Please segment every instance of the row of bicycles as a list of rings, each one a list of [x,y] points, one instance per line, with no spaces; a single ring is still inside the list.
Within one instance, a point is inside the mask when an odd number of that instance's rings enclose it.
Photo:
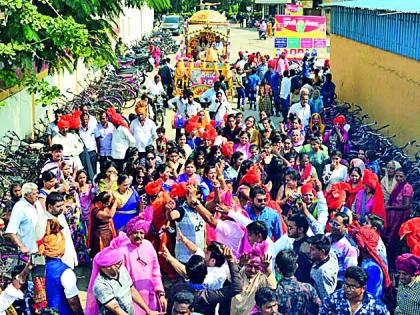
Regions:
[[[137,98],[146,92],[144,84],[147,75],[145,70],[147,59],[138,59],[134,65],[124,66],[120,59],[118,65],[108,65],[99,78],[90,80],[79,94],[74,94],[68,89],[67,93],[71,98],[62,97],[56,100],[53,106],[61,109],[66,113],[72,113],[83,105],[88,105],[92,114],[98,116],[100,112],[114,106],[119,113],[134,106]],[[47,157],[47,138],[45,133],[49,123],[48,117],[39,120],[34,128],[34,136],[28,139],[21,139],[15,131],[8,131],[0,140],[0,208],[3,207],[8,198],[8,187],[15,182],[34,182],[37,178],[36,170],[40,170]],[[142,38],[142,40],[131,43],[130,51],[140,54],[147,53],[149,44],[157,45],[163,52],[176,52],[178,45],[169,32],[156,31],[151,34]],[[150,100],[154,105],[159,100]],[[160,118],[163,122],[163,113]]]
[[[142,38],[142,40],[134,41],[129,45],[129,47],[122,56],[119,56],[118,61],[120,66],[119,73],[129,73],[138,71],[147,72],[153,71],[156,61],[152,55],[153,46],[159,48],[159,59],[163,60],[166,54],[176,53],[179,48],[179,44],[174,40],[169,32],[161,31],[156,31],[151,34]]]

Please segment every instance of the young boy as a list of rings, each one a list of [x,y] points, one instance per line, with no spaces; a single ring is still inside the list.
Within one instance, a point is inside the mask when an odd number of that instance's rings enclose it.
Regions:
[[[167,137],[165,135],[165,128],[163,127],[158,127],[156,131],[158,138],[157,136],[156,143],[156,148],[159,156],[163,161],[165,157],[166,148],[166,145],[168,141]]]

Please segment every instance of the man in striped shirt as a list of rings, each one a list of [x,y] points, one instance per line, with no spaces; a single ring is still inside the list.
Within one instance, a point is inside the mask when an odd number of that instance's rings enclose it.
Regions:
[[[77,167],[72,159],[68,157],[63,157],[63,146],[60,144],[53,144],[50,149],[50,156],[44,164],[44,165],[41,171],[41,174],[46,171],[50,171],[56,175],[58,180],[60,173],[60,167],[63,162],[64,162],[70,165],[71,173],[75,175],[77,171]]]
[[[336,255],[338,259],[338,263],[339,267],[337,279],[337,289],[339,289],[343,286],[344,282],[344,278],[345,272],[347,268],[353,266],[357,266],[358,262],[358,249],[351,244],[346,236],[348,231],[348,227],[350,220],[348,215],[339,211],[335,216],[331,224],[331,233],[329,237],[331,241],[331,249]]]

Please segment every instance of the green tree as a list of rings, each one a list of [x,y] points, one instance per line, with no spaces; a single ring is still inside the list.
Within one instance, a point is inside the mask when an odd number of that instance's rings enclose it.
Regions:
[[[170,7],[170,0],[0,0],[0,11],[3,17],[0,21],[0,85],[4,88],[19,84],[29,86],[35,92],[40,92],[53,97],[57,94],[47,88],[44,83],[37,83],[34,79],[35,75],[44,65],[48,65],[49,74],[66,67],[72,73],[79,58],[89,67],[102,67],[108,63],[115,62],[115,55],[112,48],[112,40],[115,35],[112,30],[118,17],[123,11],[124,6],[137,8],[146,3],[158,12]]]

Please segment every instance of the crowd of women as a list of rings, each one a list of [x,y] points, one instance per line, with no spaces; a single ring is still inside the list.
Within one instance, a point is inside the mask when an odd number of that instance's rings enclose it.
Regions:
[[[163,127],[157,128],[144,110],[130,116],[130,125],[115,111],[101,112],[99,124],[86,108],[69,118],[58,115],[51,126],[51,154],[42,171],[38,187],[30,183],[12,186],[5,232],[22,252],[43,254],[46,258],[46,274],[33,277],[36,311],[56,309],[60,314],[159,314],[189,314],[193,311],[202,314],[386,314],[420,314],[419,294],[420,252],[418,244],[418,218],[411,218],[412,188],[398,162],[390,161],[385,170],[380,169],[367,148],[358,148],[358,157],[350,156],[347,118],[341,115],[334,118],[330,127],[323,124],[323,108],[331,105],[331,74],[322,82],[319,78],[296,81],[291,93],[287,58],[284,54],[276,61],[268,61],[258,56],[245,60],[241,54],[235,69],[254,85],[270,86],[268,113],[260,107],[259,122],[252,116],[244,118],[242,112],[225,115],[222,120],[213,121],[207,112],[188,100],[191,92],[187,91],[174,104],[185,108],[185,123],[177,127],[175,140]],[[81,308],[73,268],[93,261],[86,307]],[[78,162],[69,147],[77,148],[74,138],[96,156]],[[285,119],[278,126],[270,120],[271,104]],[[24,283],[21,272],[13,284],[17,290]],[[238,107],[244,106],[242,94],[238,85]],[[225,92],[221,89],[212,95],[214,101]],[[248,94],[251,108],[255,103],[255,94]],[[338,308],[340,295],[349,301]],[[267,67],[266,73],[259,73],[261,64]],[[73,126],[67,118],[74,122],[75,117],[82,121]],[[258,69],[252,66],[260,58]],[[97,157],[100,165],[96,172]]]

